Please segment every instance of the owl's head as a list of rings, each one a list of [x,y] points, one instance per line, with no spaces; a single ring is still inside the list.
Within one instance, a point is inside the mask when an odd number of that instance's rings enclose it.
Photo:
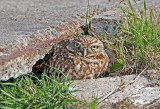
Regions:
[[[98,39],[90,36],[84,35],[81,36],[72,38],[68,40],[68,43],[66,47],[69,52],[70,53],[76,55],[74,56],[87,57],[85,58],[93,57],[97,56],[97,55],[102,53],[103,51],[104,53],[104,47],[102,42]]]

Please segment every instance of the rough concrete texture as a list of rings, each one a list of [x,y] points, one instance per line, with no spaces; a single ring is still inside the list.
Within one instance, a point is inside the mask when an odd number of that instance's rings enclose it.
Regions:
[[[33,65],[36,61],[44,56],[54,43],[56,43],[75,34],[82,32],[81,26],[84,25],[85,19],[85,15],[87,8],[87,0],[30,0],[1,0],[0,3],[0,80],[6,80],[12,77],[16,77],[22,74],[25,74],[31,71]],[[90,0],[90,5],[94,11],[95,8],[97,13],[99,13],[99,17],[94,18],[100,18],[105,15],[105,19],[108,19],[107,15],[113,14],[113,11],[119,10],[118,7],[120,0]],[[115,26],[112,26],[112,23],[107,24],[103,26],[105,31],[107,31],[110,35],[115,34],[114,31]],[[158,5],[158,0],[147,0],[148,4],[156,6]],[[143,4],[143,0],[139,0],[138,3]],[[118,18],[119,14],[115,14],[113,19],[117,16]],[[97,25],[101,25],[103,22],[101,23]],[[99,28],[96,25],[95,28]]]
[[[41,59],[47,53],[50,48],[51,50],[51,44],[56,43],[68,37],[70,37],[78,32],[82,31],[83,30],[79,27],[82,25],[77,22],[71,21],[73,22],[69,22],[69,24],[65,24],[60,26],[55,29],[56,28],[50,28],[38,31],[36,33],[32,34],[25,35],[20,38],[16,40],[15,44],[13,43],[12,42],[9,48],[5,48],[5,50],[0,58],[1,59],[0,62],[1,67],[0,68],[0,79],[2,80],[6,80],[12,77],[16,78],[17,76],[28,73],[32,71],[32,67],[38,59]],[[59,32],[60,33],[56,32],[59,31]],[[60,31],[64,31],[62,32],[60,32]],[[64,29],[66,30],[63,30]]]
[[[114,107],[117,103],[121,102],[121,106],[122,105],[122,101],[126,99],[131,102],[132,106],[133,107],[128,109],[136,109],[134,108],[136,107],[141,109],[142,108],[144,108],[149,107],[147,108],[153,107],[152,109],[160,109],[158,107],[156,108],[156,106],[159,106],[160,102],[160,84],[158,85],[150,86],[151,81],[152,82],[159,81],[160,77],[160,72],[157,72],[153,70],[149,70],[151,71],[147,71],[141,76],[132,84],[128,85],[128,86],[123,88],[115,93],[114,93],[99,105],[100,108],[101,106],[101,109],[108,109],[106,106],[114,108]],[[138,75],[128,75],[130,76],[114,77],[102,78],[90,80],[78,80],[73,82],[72,87],[77,90],[79,90],[73,95],[81,99],[89,101],[93,101],[95,97],[96,98],[103,97],[108,94],[122,85],[128,84],[130,82]],[[153,74],[154,74],[158,77],[154,77],[154,80],[153,78]],[[151,77],[152,77],[152,79],[148,78]],[[127,104],[125,108],[127,108]],[[145,76],[148,75],[148,77]]]

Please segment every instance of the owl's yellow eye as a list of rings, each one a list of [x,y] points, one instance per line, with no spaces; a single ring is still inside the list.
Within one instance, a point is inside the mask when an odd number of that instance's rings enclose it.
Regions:
[[[74,47],[79,48],[80,46],[80,44],[76,43],[74,43]]]
[[[95,50],[99,48],[100,47],[95,45],[90,48],[93,50]]]

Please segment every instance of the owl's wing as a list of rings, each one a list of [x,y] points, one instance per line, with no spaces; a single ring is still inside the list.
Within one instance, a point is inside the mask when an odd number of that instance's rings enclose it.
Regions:
[[[33,65],[32,70],[32,71],[36,76],[41,77],[42,73],[43,73],[45,68],[46,68],[46,65],[49,60],[53,55],[54,51],[54,45],[51,50],[44,56],[44,58],[39,60]]]

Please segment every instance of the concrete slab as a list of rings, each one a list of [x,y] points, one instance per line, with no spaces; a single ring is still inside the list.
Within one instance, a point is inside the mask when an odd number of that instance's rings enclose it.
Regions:
[[[127,99],[131,102],[132,108],[128,108],[127,106],[129,103],[129,101],[125,108],[116,107],[119,109],[125,109],[123,108],[132,109],[143,109],[141,108],[147,109],[160,109],[158,107],[156,108],[156,106],[160,106],[160,81],[158,85],[151,86],[151,83],[159,81],[160,76],[160,72],[159,72],[152,70],[148,70],[142,75],[132,84],[129,85],[114,93],[102,102],[98,107],[102,107],[99,109],[117,109],[113,107],[118,103],[121,102],[121,105],[123,105],[122,101],[126,99]],[[114,90],[123,85],[125,85],[129,83],[134,80],[135,77],[137,77],[137,75],[131,75],[127,76],[117,77],[112,77],[95,79],[91,80],[92,79],[84,80],[77,80],[73,82],[72,87],[73,89],[78,90],[78,91],[73,95],[80,99],[89,101],[93,101],[96,98],[102,98],[110,93]],[[109,108],[110,105],[113,108]],[[149,108],[144,108],[147,106]],[[134,108],[137,107],[139,108]]]

